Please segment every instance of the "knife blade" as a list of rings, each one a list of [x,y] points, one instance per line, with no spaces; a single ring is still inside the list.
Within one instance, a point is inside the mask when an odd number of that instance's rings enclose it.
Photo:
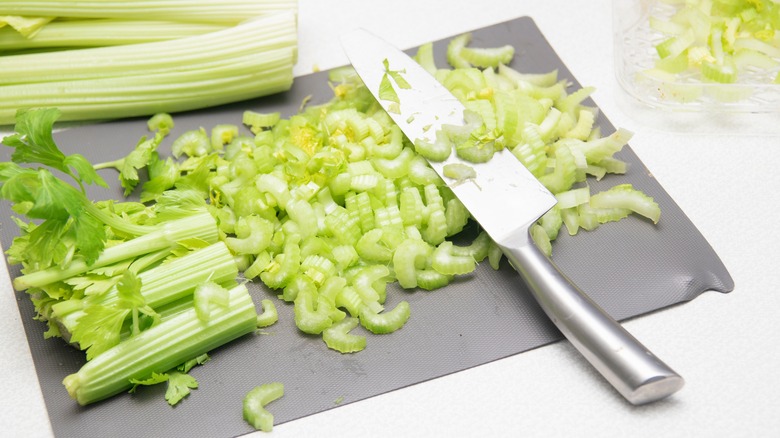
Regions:
[[[684,379],[651,352],[567,278],[565,274],[534,244],[528,229],[558,201],[508,150],[503,149],[486,163],[465,162],[453,153],[444,161],[429,160],[431,167],[446,181],[454,181],[444,176],[446,165],[465,164],[475,171],[475,177],[449,185],[471,215],[501,249],[511,264],[518,272],[543,310],[569,341],[620,394],[633,404],[644,404],[665,398],[683,388]],[[446,125],[465,126],[464,105],[419,64],[399,49],[364,29],[356,29],[341,35],[342,46],[358,76],[411,142],[422,141],[434,143],[438,132]],[[388,76],[389,71],[400,74],[409,87],[400,86],[396,81],[393,89],[398,99],[383,96],[382,88],[394,83]]]

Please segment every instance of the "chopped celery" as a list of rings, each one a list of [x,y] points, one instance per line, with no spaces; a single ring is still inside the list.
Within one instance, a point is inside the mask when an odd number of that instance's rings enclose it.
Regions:
[[[344,353],[354,353],[365,349],[366,345],[366,337],[349,333],[358,326],[359,320],[355,317],[347,318],[325,330],[323,333],[323,340],[329,348]]]
[[[658,57],[654,69],[646,72],[662,81],[678,85],[690,84],[695,80],[728,84],[738,82],[757,82],[772,83],[780,57],[780,40],[774,37],[779,23],[776,18],[780,10],[780,6],[775,2],[734,1],[730,0],[691,0],[670,5],[663,14],[651,15],[648,21],[655,40],[661,40],[655,47]],[[681,91],[673,93],[663,93],[667,98],[691,100],[690,93]],[[737,100],[750,95],[742,92],[727,100]],[[743,72],[748,79],[740,80]],[[667,73],[667,78],[658,72]]]
[[[267,327],[274,324],[278,321],[278,313],[275,305],[273,301],[269,299],[263,299],[261,302],[263,311],[257,318],[256,323],[258,328]]]
[[[368,330],[375,334],[385,334],[390,333],[399,329],[404,325],[410,316],[410,310],[408,302],[402,301],[391,311],[380,313],[376,313],[367,306],[363,306],[360,311],[360,323]]]
[[[243,401],[243,418],[257,430],[265,432],[271,432],[273,428],[274,420],[273,414],[264,408],[269,403],[283,396],[284,392],[284,385],[279,382],[274,382],[255,387],[247,393]]]

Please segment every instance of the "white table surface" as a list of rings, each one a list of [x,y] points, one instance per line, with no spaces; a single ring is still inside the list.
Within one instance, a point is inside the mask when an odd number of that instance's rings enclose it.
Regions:
[[[610,1],[422,0],[369,1],[363,0],[299,1],[299,59],[295,71],[297,76],[347,63],[338,43],[339,33],[356,25],[369,28],[398,46],[408,47],[522,16],[531,16],[580,83],[597,87],[594,100],[615,125],[634,131],[631,147],[714,247],[734,278],[736,286],[731,294],[705,293],[694,301],[625,322],[626,328],[686,378],[685,389],[665,401],[641,407],[630,406],[591,369],[568,343],[562,342],[274,427],[273,437],[326,436],[355,437],[562,436],[778,436],[780,428],[780,219],[780,137],[776,136],[779,116],[743,116],[737,125],[726,127],[716,118],[702,120],[685,132],[663,128],[663,114],[644,111],[625,97],[614,76]],[[0,269],[0,423],[2,436],[51,436],[50,426],[6,269]]]

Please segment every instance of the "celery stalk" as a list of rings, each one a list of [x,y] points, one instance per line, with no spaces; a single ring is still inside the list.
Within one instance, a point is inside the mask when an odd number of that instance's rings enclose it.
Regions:
[[[57,266],[23,275],[14,279],[13,283],[15,290],[22,290],[34,287],[39,287],[74,276],[95,268],[112,264],[124,260],[166,248],[173,248],[179,241],[194,237],[210,242],[216,242],[218,235],[215,221],[209,213],[205,212],[201,214],[174,221],[166,222],[157,230],[115,246],[109,247],[104,250],[94,264],[89,265],[82,259],[75,259],[66,267]]]
[[[159,20],[183,21],[232,25],[251,17],[293,9],[297,3],[293,0],[222,0],[218,2],[203,0],[137,0],[132,2],[107,0],[78,1],[66,0],[24,0],[20,1],[3,1],[0,5],[0,15],[47,16],[89,18],[106,18],[147,19],[151,16]]]
[[[0,125],[11,123],[18,108],[58,107],[62,113],[61,120],[104,119],[189,110],[251,98],[286,90],[292,85],[292,66],[295,61],[297,37],[295,29],[295,14],[281,13],[258,18],[215,32],[167,41],[41,53],[2,56],[3,68],[0,72],[0,92],[4,97],[0,107]],[[41,69],[40,65],[57,65],[58,69]]]
[[[230,290],[229,307],[213,306],[208,322],[201,321],[194,308],[173,317],[126,340],[86,363],[79,371],[66,377],[63,382],[70,396],[80,404],[84,405],[104,399],[128,389],[132,386],[130,379],[141,380],[149,377],[154,373],[165,372],[188,360],[205,353],[217,347],[255,330],[257,315],[253,302],[245,286],[239,285]]]
[[[170,40],[208,33],[223,29],[225,25],[166,21],[105,19],[90,19],[86,20],[55,21],[45,25],[32,37],[28,38],[9,28],[0,29],[0,51],[6,50],[10,51],[26,49],[47,49],[57,47],[73,48],[78,47],[94,47],[144,43],[156,41]]]
[[[194,288],[200,284],[209,281],[219,284],[227,284],[234,281],[238,273],[234,259],[223,243],[219,242],[141,273],[138,276],[142,283],[141,293],[149,306],[155,308],[168,304],[191,294]],[[53,317],[66,331],[71,333],[84,313],[84,309],[91,305],[110,306],[118,300],[116,289],[113,288],[104,294],[88,297],[78,302],[71,300],[59,302],[52,307]]]

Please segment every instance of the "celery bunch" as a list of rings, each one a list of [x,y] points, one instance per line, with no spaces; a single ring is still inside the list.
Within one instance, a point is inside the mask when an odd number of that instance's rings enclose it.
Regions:
[[[0,37],[0,92],[4,97],[0,107],[0,125],[12,124],[17,109],[56,107],[62,112],[60,120],[88,120],[117,118],[189,110],[253,98],[289,89],[292,83],[297,41],[296,2],[287,0],[213,2],[201,0],[175,1],[157,0],[137,2],[99,1],[95,2],[33,1],[0,3]]]
[[[237,284],[238,269],[234,257],[220,237],[217,224],[203,200],[184,191],[166,197],[150,207],[134,202],[91,202],[83,191],[86,184],[107,185],[82,155],[63,155],[52,138],[52,127],[60,112],[56,110],[19,111],[15,134],[5,137],[2,143],[15,149],[10,162],[0,163],[0,197],[13,202],[15,211],[35,220],[27,223],[15,218],[22,232],[7,251],[10,263],[22,263],[22,274],[14,279],[14,288],[29,293],[40,319],[48,323],[47,337],[59,336],[86,352],[87,364],[64,382],[70,394],[81,404],[91,403],[133,387],[134,381],[146,382],[164,375],[171,391],[179,395],[167,397],[171,404],[178,402],[192,386],[193,379],[180,369],[214,348],[256,329],[258,315],[246,288]],[[72,185],[54,175],[58,171],[74,180]]]

